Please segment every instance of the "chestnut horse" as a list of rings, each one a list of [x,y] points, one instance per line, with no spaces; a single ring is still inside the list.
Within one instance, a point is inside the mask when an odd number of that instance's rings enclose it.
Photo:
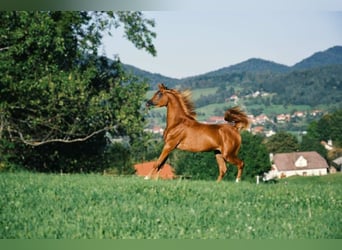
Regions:
[[[245,113],[241,111],[239,107],[230,108],[225,112],[224,119],[229,123],[223,124],[203,124],[195,120],[196,114],[194,110],[194,106],[191,100],[189,91],[180,92],[173,89],[169,89],[162,84],[158,84],[159,89],[146,104],[146,106],[167,107],[167,124],[163,136],[165,144],[161,153],[152,170],[146,178],[147,179],[153,178],[158,176],[158,172],[166,161],[170,152],[177,148],[185,151],[198,152],[214,151],[219,168],[219,175],[217,181],[221,181],[227,171],[226,162],[229,162],[237,166],[238,170],[236,181],[238,182],[241,178],[242,172],[244,165],[243,161],[237,157],[241,142],[240,130],[249,128],[249,120]]]

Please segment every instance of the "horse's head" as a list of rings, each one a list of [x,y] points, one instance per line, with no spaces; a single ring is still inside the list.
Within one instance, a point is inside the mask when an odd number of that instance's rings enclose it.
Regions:
[[[151,99],[146,102],[146,105],[147,107],[152,106],[162,107],[167,105],[168,101],[168,98],[166,94],[164,93],[168,90],[167,87],[163,84],[159,84],[158,86],[159,90],[155,93]]]

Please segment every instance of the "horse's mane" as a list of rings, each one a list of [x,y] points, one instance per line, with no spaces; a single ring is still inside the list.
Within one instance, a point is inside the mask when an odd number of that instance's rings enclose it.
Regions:
[[[181,92],[177,90],[173,89],[168,89],[168,91],[172,93],[178,99],[180,103],[182,108],[186,115],[193,119],[195,119],[196,118],[196,114],[194,104],[191,98],[191,92],[190,90],[186,90]]]

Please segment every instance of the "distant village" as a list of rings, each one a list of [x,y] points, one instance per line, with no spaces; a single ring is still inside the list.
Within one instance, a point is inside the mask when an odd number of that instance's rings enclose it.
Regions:
[[[270,129],[271,125],[278,126],[276,125],[281,125],[302,119],[309,118],[315,118],[319,117],[323,115],[324,111],[320,110],[314,110],[310,111],[295,111],[292,113],[283,113],[269,116],[263,113],[259,115],[247,114],[251,122],[250,132],[254,134],[261,134],[269,137],[277,133],[272,129]],[[221,124],[226,123],[223,116],[211,116],[206,120],[201,122],[207,124]],[[243,99],[249,98],[253,98],[269,96],[271,95],[270,93],[257,91],[242,97]],[[150,133],[163,135],[164,129],[158,125],[153,125],[155,126],[145,129],[145,131]],[[226,102],[230,102],[237,106],[240,99],[237,95],[233,95],[225,100]],[[305,131],[302,132],[305,133]]]
[[[269,124],[277,125],[291,122],[291,120],[296,119],[302,119],[309,116],[314,117],[318,116],[323,114],[323,111],[319,110],[314,110],[310,112],[302,111],[297,111],[292,114],[279,114],[274,117],[270,117],[264,114],[261,114],[257,116],[250,114],[248,116],[251,122],[250,132],[254,134],[262,134],[268,137],[273,136],[276,132],[272,129],[267,129],[267,126],[264,125]],[[211,116],[206,120],[201,122],[207,124],[221,124],[226,123],[223,116]],[[145,132],[149,132],[154,134],[158,134],[162,135],[164,131],[162,127],[158,125],[154,125],[153,127],[145,129]],[[305,131],[302,132],[305,133]]]
[[[255,116],[251,114],[248,115],[249,118],[251,122],[251,126],[250,131],[254,134],[263,134],[267,137],[269,137],[275,134],[275,131],[271,129],[267,129],[265,125],[268,123],[273,125],[282,124],[290,122],[295,119],[301,119],[305,118],[309,116],[314,117],[316,117],[323,114],[323,111],[319,110],[314,110],[310,112],[302,111],[295,111],[294,113],[290,114],[279,114],[274,117],[270,117],[264,114],[262,114]],[[226,123],[223,116],[212,116],[202,123],[211,124],[217,124]]]

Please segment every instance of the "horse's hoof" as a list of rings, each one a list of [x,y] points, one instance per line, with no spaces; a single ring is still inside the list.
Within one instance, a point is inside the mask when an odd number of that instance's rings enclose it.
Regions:
[[[149,180],[151,178],[149,176],[145,176],[144,178],[145,180]]]
[[[234,182],[239,183],[240,181],[240,179],[236,179],[236,181]]]

